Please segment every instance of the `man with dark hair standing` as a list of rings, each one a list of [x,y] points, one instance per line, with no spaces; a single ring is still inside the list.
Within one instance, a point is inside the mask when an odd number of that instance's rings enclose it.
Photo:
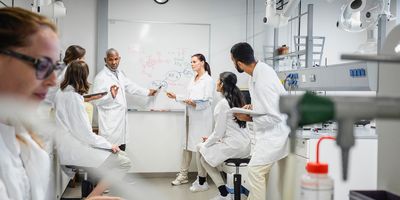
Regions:
[[[242,73],[244,72],[250,75],[249,84],[249,89],[252,101],[252,105],[246,105],[244,108],[253,110],[258,113],[266,113],[269,115],[257,116],[251,116],[244,114],[234,114],[238,119],[244,121],[253,121],[256,138],[256,142],[253,154],[249,164],[248,171],[250,190],[250,194],[248,200],[266,200],[267,185],[270,171],[274,163],[288,155],[288,139],[289,129],[286,124],[286,118],[279,110],[279,96],[285,94],[286,92],[275,71],[268,65],[255,59],[252,47],[247,43],[237,43],[231,49],[231,58],[238,72]]]

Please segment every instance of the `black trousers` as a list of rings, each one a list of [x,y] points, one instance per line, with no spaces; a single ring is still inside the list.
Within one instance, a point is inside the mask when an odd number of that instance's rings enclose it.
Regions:
[[[122,144],[118,147],[123,151],[125,151],[126,147],[126,144]]]

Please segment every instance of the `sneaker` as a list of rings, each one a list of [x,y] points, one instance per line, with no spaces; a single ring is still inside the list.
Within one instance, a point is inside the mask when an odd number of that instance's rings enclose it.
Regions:
[[[192,183],[192,186],[188,189],[192,192],[200,192],[205,191],[209,189],[208,183],[206,182],[202,185],[200,185],[198,179],[196,181]]]
[[[170,183],[174,186],[175,186],[187,183],[189,182],[187,174],[181,173],[180,172],[177,176],[177,178],[173,181]]]
[[[220,195],[220,194],[215,197],[209,200],[233,200],[233,198],[231,194],[229,194],[226,196],[225,197]]]

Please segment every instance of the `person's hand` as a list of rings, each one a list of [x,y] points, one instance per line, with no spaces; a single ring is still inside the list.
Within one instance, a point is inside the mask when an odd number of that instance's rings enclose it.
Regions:
[[[114,100],[118,92],[119,87],[117,85],[113,85],[110,87],[110,91],[113,99],[114,97]]]
[[[171,92],[168,92],[166,93],[167,97],[168,97],[172,99],[176,99],[176,95],[175,94]]]
[[[246,104],[248,105],[245,105],[241,108],[245,109],[252,110],[252,105],[250,104]]]
[[[148,97],[149,96],[155,96],[155,95],[157,92],[157,90],[151,89],[149,89]]]
[[[195,107],[196,107],[196,103],[192,100],[190,99],[185,100],[183,101],[188,105]]]
[[[246,114],[238,113],[234,113],[234,115],[238,120],[243,121],[252,121],[252,117],[250,115]]]
[[[203,143],[207,141],[208,137],[204,136],[202,138]]]
[[[118,145],[112,145],[112,152],[115,153],[119,153],[117,152],[121,151]]]
[[[89,97],[84,97],[84,101],[87,102],[94,100],[100,99],[101,98],[107,94],[100,94],[98,95],[97,95]]]

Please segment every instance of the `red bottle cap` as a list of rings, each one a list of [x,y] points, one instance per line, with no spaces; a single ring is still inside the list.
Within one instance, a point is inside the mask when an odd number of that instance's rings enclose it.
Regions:
[[[326,163],[320,163],[312,162],[308,162],[306,166],[306,168],[307,172],[311,173],[322,174],[327,174],[328,172],[328,164]]]

